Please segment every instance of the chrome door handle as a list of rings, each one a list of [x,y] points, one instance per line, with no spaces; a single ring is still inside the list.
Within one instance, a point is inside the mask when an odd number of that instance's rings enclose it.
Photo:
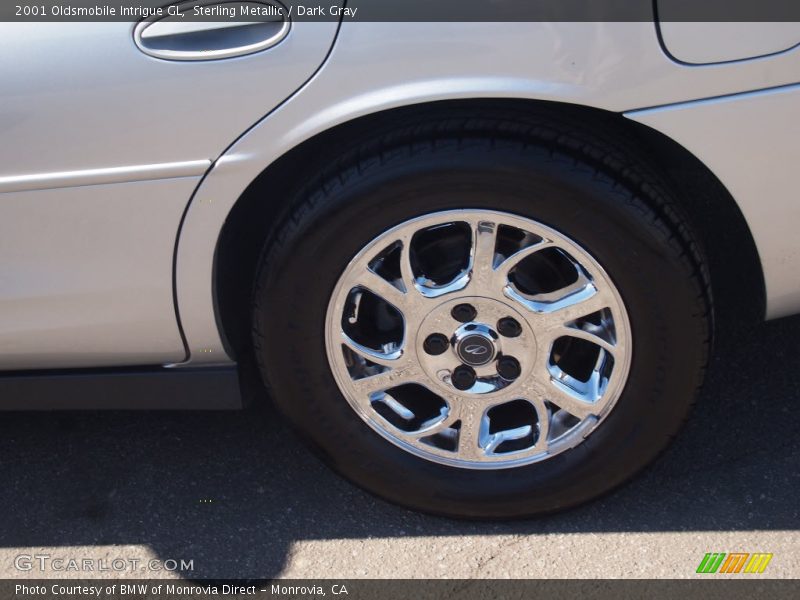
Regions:
[[[178,11],[193,16],[195,5],[207,8],[219,7],[226,12],[216,13],[226,21],[186,20],[178,14],[172,14],[153,20],[145,20],[134,28],[134,41],[141,51],[153,57],[170,60],[191,61],[212,60],[235,57],[262,51],[272,47],[281,42],[289,34],[290,22],[287,9],[275,0],[260,0],[239,2],[220,1],[188,2],[178,5]],[[259,21],[241,21],[227,15],[240,16],[254,7],[271,16]]]

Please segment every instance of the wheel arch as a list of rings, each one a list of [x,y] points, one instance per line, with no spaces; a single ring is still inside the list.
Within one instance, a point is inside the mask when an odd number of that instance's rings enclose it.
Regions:
[[[219,234],[214,255],[213,278],[216,318],[228,354],[238,361],[244,360],[250,350],[250,294],[262,248],[274,235],[280,235],[280,223],[287,217],[293,195],[309,180],[317,176],[347,150],[375,136],[377,132],[395,129],[405,131],[404,136],[413,136],[414,124],[452,120],[454,114],[467,118],[471,114],[478,119],[488,112],[540,116],[563,116],[590,129],[600,128],[605,134],[624,138],[627,152],[636,152],[658,168],[681,202],[680,208],[697,239],[701,240],[710,275],[718,323],[735,311],[737,319],[758,320],[764,317],[766,298],[764,278],[755,242],[739,206],[720,180],[688,150],[662,133],[616,113],[586,106],[548,101],[492,98],[479,99],[439,100],[384,110],[355,118],[322,131],[289,150],[269,165],[251,182],[232,207]],[[745,288],[754,292],[744,297],[740,292],[744,282]],[[509,130],[507,135],[518,136],[518,131]]]

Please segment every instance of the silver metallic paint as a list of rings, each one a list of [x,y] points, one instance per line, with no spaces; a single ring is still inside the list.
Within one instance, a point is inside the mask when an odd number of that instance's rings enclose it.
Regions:
[[[187,364],[218,363],[230,360],[223,347],[215,318],[211,271],[218,234],[233,204],[261,171],[293,147],[319,133],[351,119],[395,107],[446,99],[491,98],[520,98],[577,103],[619,112],[741,92],[751,89],[795,83],[800,73],[800,52],[795,51],[768,58],[714,66],[690,67],[674,63],[661,49],[652,23],[403,23],[344,23],[329,60],[317,75],[289,100],[248,132],[216,162],[198,190],[188,210],[178,247],[176,279],[179,313],[191,356]],[[738,164],[739,154],[721,146],[716,149],[719,161]],[[757,206],[763,201],[759,194],[752,196],[734,196],[739,204]],[[771,309],[776,281],[767,280],[771,317],[778,314]],[[784,284],[795,287],[800,295],[800,278]],[[768,117],[780,123],[783,115],[771,113]],[[800,296],[791,306],[800,311]]]
[[[189,196],[199,181],[198,176],[160,180],[14,192],[0,195],[0,370],[6,370],[158,364],[183,360],[186,354],[176,322],[173,298],[172,264],[176,226]]]
[[[186,357],[177,327],[172,299],[172,252],[181,215],[191,197],[175,256],[178,311],[191,356],[184,364],[230,363],[221,342],[214,311],[212,270],[217,239],[230,210],[251,181],[277,158],[312,136],[354,118],[398,106],[447,99],[507,97],[578,103],[622,113],[662,130],[698,154],[728,187],[750,221],[765,268],[770,317],[800,310],[800,278],[796,277],[797,248],[771,239],[776,230],[789,235],[796,211],[791,180],[797,136],[796,92],[706,100],[702,99],[794,84],[800,79],[800,51],[734,63],[691,67],[674,63],[661,49],[652,23],[346,23],[325,66],[307,83],[334,41],[336,23],[298,23],[278,47],[246,57],[198,63],[167,62],[143,55],[134,47],[131,24],[0,23],[0,67],[4,85],[0,107],[0,190],[0,369],[181,362]],[[743,153],[757,151],[756,162],[743,169]],[[196,191],[200,169],[214,164]],[[133,177],[152,181],[126,184]]]
[[[0,71],[3,85],[0,107],[0,264],[0,370],[162,364],[184,361],[186,354],[177,323],[173,294],[174,250],[182,214],[202,174],[233,140],[301,85],[324,59],[335,37],[337,23],[320,22],[293,29],[280,45],[250,56],[216,61],[184,63],[158,60],[141,53],[134,44],[131,23],[0,23]]]
[[[217,61],[183,62],[159,60],[143,54],[134,44],[131,23],[0,23],[0,70],[3,88],[0,115],[3,142],[0,146],[0,177],[114,167],[122,165],[148,165],[218,158],[232,141],[303,84],[324,58],[334,38],[338,24],[329,22],[307,23],[292,29],[286,39],[274,48],[248,56]]]
[[[737,201],[749,226],[759,252],[767,288],[767,318],[776,318],[796,313],[800,308],[800,191],[798,175],[798,158],[800,154],[800,84],[713,100],[693,102],[654,110],[631,112],[628,117],[661,131],[687,148],[717,175]]]
[[[738,22],[712,23],[706,22],[661,22],[659,27],[665,48],[674,59],[689,64],[706,64],[745,60],[789,51],[800,43],[800,23],[792,22],[762,22],[758,23]]]

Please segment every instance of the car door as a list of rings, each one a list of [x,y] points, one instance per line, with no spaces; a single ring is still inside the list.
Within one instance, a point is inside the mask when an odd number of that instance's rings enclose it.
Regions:
[[[277,38],[259,46],[253,27],[230,22],[185,29],[164,27],[149,37],[130,22],[0,23],[0,132],[0,370],[159,364],[181,361],[186,358],[173,299],[173,259],[176,237],[185,207],[203,174],[234,140],[304,84],[322,64],[336,36],[338,22],[291,23]],[[210,52],[197,42],[199,34],[214,51]]]

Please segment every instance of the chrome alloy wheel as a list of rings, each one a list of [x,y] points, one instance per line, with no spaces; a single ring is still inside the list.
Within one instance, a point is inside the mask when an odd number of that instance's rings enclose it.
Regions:
[[[546,459],[582,442],[613,409],[627,380],[632,350],[630,324],[621,297],[604,269],[581,247],[562,234],[533,220],[490,210],[459,210],[439,212],[410,220],[376,237],[347,265],[332,294],[326,315],[326,345],[328,360],[338,386],[353,409],[371,428],[398,447],[430,461],[462,468],[493,469],[517,467]]]

